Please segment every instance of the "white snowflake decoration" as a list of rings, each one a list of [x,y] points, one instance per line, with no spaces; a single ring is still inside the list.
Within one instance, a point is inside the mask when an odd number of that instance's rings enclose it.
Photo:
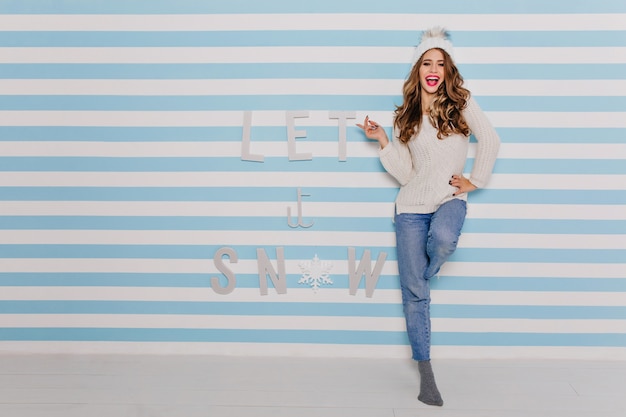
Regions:
[[[298,282],[300,284],[309,284],[315,293],[321,285],[332,285],[333,283],[329,276],[329,272],[332,268],[332,263],[323,261],[321,262],[316,253],[313,260],[300,262],[299,265],[303,274],[301,278]]]

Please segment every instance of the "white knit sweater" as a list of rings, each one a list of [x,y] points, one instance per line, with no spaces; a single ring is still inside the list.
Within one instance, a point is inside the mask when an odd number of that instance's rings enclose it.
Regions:
[[[437,130],[425,115],[419,132],[406,144],[401,143],[394,133],[394,140],[378,152],[384,168],[401,184],[396,200],[396,213],[434,213],[441,204],[456,198],[467,200],[467,192],[456,197],[452,195],[457,189],[449,184],[452,175],[463,173],[469,147],[469,138],[459,134],[454,134],[441,139],[437,139]],[[500,144],[500,138],[474,99],[470,97],[467,107],[463,110],[463,114],[472,133],[477,141],[477,152],[469,179],[476,187],[481,188],[487,184],[496,159]]]

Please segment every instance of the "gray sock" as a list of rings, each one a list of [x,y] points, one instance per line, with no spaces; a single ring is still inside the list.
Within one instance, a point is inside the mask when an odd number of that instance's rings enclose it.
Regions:
[[[418,361],[418,367],[420,375],[420,393],[417,399],[426,404],[436,406],[443,406],[443,401],[436,384],[430,361]]]

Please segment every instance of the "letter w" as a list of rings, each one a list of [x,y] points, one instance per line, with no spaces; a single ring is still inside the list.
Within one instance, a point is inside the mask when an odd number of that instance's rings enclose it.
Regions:
[[[371,271],[371,258],[369,250],[365,250],[357,269],[356,266],[356,252],[353,247],[348,248],[349,273],[350,295],[356,295],[357,290],[364,274],[366,279],[365,283],[366,297],[370,298],[372,297],[385,261],[387,256],[385,252],[381,252],[378,257],[373,273]]]

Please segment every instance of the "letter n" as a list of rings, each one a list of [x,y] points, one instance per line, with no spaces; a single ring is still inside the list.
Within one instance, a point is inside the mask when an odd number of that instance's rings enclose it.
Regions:
[[[257,248],[257,258],[260,289],[261,295],[268,295],[268,287],[267,276],[269,276],[275,289],[278,294],[285,294],[287,291],[286,282],[287,284],[285,269],[284,249],[281,247],[276,248],[278,270],[278,274],[274,269],[264,249],[262,248]]]

